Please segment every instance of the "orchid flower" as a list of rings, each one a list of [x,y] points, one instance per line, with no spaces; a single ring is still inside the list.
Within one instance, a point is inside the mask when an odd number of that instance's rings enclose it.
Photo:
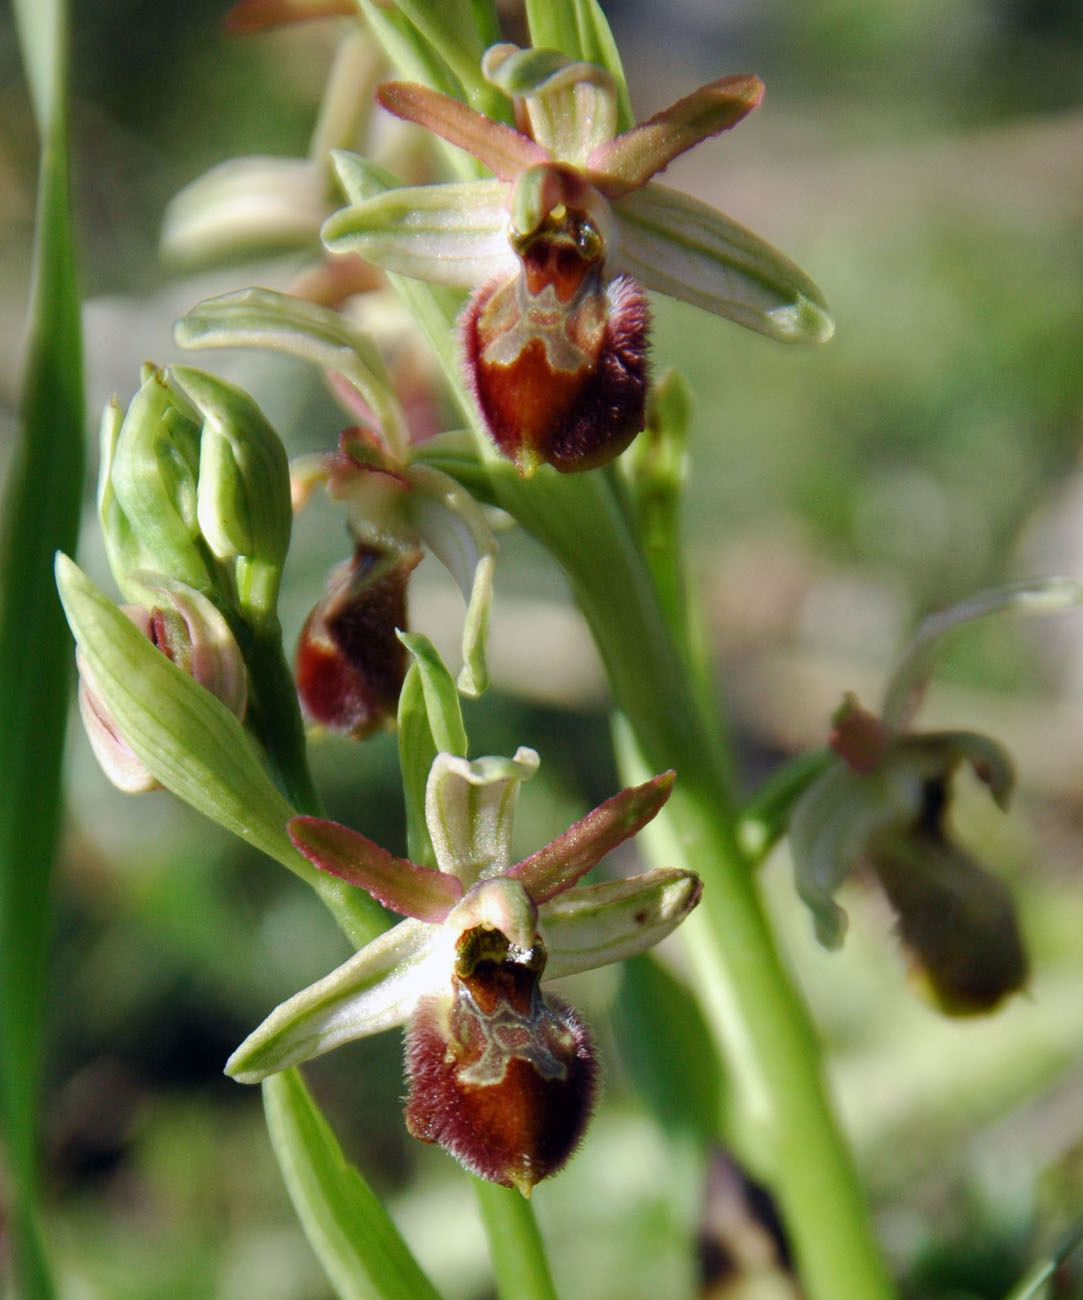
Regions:
[[[756,76],[729,76],[703,87],[630,130],[617,135],[618,93],[606,70],[550,51],[499,44],[489,49],[481,66],[488,80],[513,98],[519,130],[489,118],[462,102],[416,83],[390,82],[378,88],[377,99],[387,110],[468,151],[494,174],[489,178],[370,192],[352,155],[335,155],[341,180],[353,203],[326,221],[322,237],[332,252],[352,250],[385,269],[439,284],[474,289],[462,321],[468,376],[480,412],[496,445],[527,475],[544,461],[565,472],[595,467],[617,456],[642,428],[647,381],[646,354],[649,313],[644,288],[660,290],[779,340],[825,340],[833,329],[819,290],[798,268],[758,237],[704,203],[658,184],[651,178],[693,145],[736,124],[761,101],[764,87]]]
[[[426,820],[438,870],[393,855],[344,825],[312,817],[294,817],[287,826],[294,845],[317,867],[367,891],[386,906],[408,918],[373,941],[325,978],[279,1006],[230,1058],[226,1073],[243,1082],[254,1082],[354,1039],[405,1024],[409,1092],[405,1113],[408,1130],[421,1140],[439,1143],[475,1174],[524,1192],[563,1166],[580,1139],[595,1095],[597,1067],[590,1032],[571,1007],[541,990],[540,981],[580,972],[639,953],[669,934],[698,903],[701,882],[690,871],[657,868],[639,876],[587,886],[576,884],[585,873],[654,817],[668,797],[675,777],[669,772],[613,796],[545,847],[513,865],[510,850],[513,811],[520,784],[537,770],[538,754],[521,747],[513,758],[467,758],[439,752],[431,766],[426,789]]]
[[[1013,783],[1012,763],[1004,750],[990,738],[966,731],[918,732],[898,729],[861,707],[849,694],[835,716],[830,742],[837,758],[800,797],[791,815],[790,838],[798,892],[811,909],[820,941],[829,948],[841,945],[847,918],[832,896],[859,862],[871,867],[896,914],[898,935],[907,953],[916,987],[940,1010],[953,1016],[988,1012],[1026,985],[1029,964],[1009,888],[956,843],[946,823],[953,775],[967,762],[1001,809],[1006,807]]]

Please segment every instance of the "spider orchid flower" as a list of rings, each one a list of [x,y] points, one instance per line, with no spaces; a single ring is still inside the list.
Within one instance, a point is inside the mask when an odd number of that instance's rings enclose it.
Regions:
[[[800,797],[791,816],[790,839],[798,891],[813,913],[819,940],[830,948],[842,944],[847,914],[832,899],[837,888],[860,862],[874,872],[896,914],[898,934],[909,958],[913,980],[920,994],[949,1016],[987,1013],[1027,984],[1028,960],[1009,888],[955,842],[946,823],[954,773],[968,762],[1000,808],[1006,807],[1013,783],[1012,763],[1003,748],[987,737],[964,731],[916,732],[896,728],[865,709],[850,694],[836,714],[829,744],[838,757]]]
[[[577,973],[639,953],[669,934],[699,901],[700,881],[686,870],[655,869],[636,877],[580,887],[579,878],[655,816],[671,792],[673,773],[665,773],[609,799],[548,845],[513,865],[510,850],[513,809],[520,784],[537,770],[537,753],[521,747],[513,757],[472,760],[441,752],[432,763],[426,789],[426,820],[438,870],[395,857],[353,830],[324,819],[296,816],[287,825],[293,844],[316,866],[364,889],[406,919],[367,945],[330,975],[282,1004],[236,1051],[225,1068],[238,1081],[253,1082],[362,1036],[406,1024],[407,1128],[419,1140],[440,1144],[475,1174],[528,1194],[536,1182],[558,1171],[576,1147],[588,1120],[596,1090],[597,1070],[591,1034],[576,1012],[541,988],[541,980]]]
[[[661,186],[651,179],[683,151],[733,126],[761,102],[764,87],[756,76],[729,76],[699,89],[631,130],[617,134],[618,92],[609,72],[551,51],[493,46],[482,61],[486,78],[513,98],[520,130],[490,119],[459,101],[415,83],[391,82],[378,87],[377,99],[387,110],[468,151],[493,174],[490,178],[374,191],[357,159],[338,154],[339,174],[353,204],[325,222],[322,237],[332,251],[354,251],[383,268],[436,283],[475,290],[461,319],[468,380],[491,438],[525,476],[545,462],[565,472],[597,467],[620,453],[643,427],[647,379],[648,307],[644,288],[662,291],[782,341],[825,340],[833,329],[819,290],[797,267],[753,233],[698,200]]]

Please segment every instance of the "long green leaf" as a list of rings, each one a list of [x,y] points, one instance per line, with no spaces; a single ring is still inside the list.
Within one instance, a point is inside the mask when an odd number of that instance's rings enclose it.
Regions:
[[[5,499],[0,580],[0,812],[0,1121],[6,1134],[8,1167],[14,1199],[12,1230],[16,1287],[25,1300],[44,1300],[54,1294],[39,1239],[36,1111],[49,925],[49,894],[60,820],[60,773],[71,676],[69,644],[51,581],[52,552],[58,547],[73,548],[77,534],[84,475],[84,412],[80,310],[70,216],[66,114],[67,38],[66,10],[59,0],[26,0],[15,5],[24,60],[42,142],[34,265],[35,279],[18,435]]]
[[[288,1070],[268,1078],[263,1085],[267,1125],[283,1177],[307,1236],[341,1300],[439,1300],[439,1294],[419,1266],[379,1199],[354,1167],[348,1165],[334,1135],[296,1070]]]

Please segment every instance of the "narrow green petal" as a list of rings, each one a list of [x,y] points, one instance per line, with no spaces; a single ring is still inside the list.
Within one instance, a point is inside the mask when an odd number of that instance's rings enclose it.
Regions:
[[[389,271],[443,285],[462,288],[473,287],[497,275],[512,275],[519,264],[506,239],[505,183],[494,179],[395,189],[375,196],[362,203],[340,210],[326,221],[321,232],[326,246],[333,252],[352,251]]]
[[[326,977],[279,1005],[235,1051],[227,1063],[225,1072],[242,1083],[257,1083],[270,1074],[321,1055],[338,1045],[406,1023],[421,996],[445,986],[453,961],[442,929],[409,918],[376,938]]]
[[[653,183],[618,200],[612,204],[619,235],[612,269],[625,271],[648,287],[691,303],[783,342],[824,342],[833,334],[833,325],[819,289],[794,263],[746,228],[701,201]]]
[[[458,877],[468,889],[481,878],[508,873],[512,827],[515,804],[521,782],[533,776],[540,762],[535,751],[520,746],[514,758],[486,757],[472,761],[444,752],[438,754],[430,771],[426,796],[426,821],[440,869]]]
[[[316,867],[366,891],[393,911],[435,924],[443,921],[462,896],[462,886],[455,878],[405,859],[398,858],[361,834],[339,823],[320,818],[301,816],[289,821],[288,830],[292,843]]]
[[[616,198],[642,186],[682,153],[708,138],[734,126],[761,102],[764,92],[763,82],[756,76],[738,75],[723,78],[702,87],[623,134],[594,148],[587,161],[592,172],[599,173],[605,180],[595,178],[595,184],[610,198]]]
[[[615,962],[644,951],[670,934],[698,903],[703,887],[695,873],[675,868],[656,868],[637,876],[596,885],[571,889],[556,896],[541,908],[542,931],[548,954],[545,978],[559,978]]]
[[[538,163],[551,160],[548,151],[524,134],[489,118],[456,99],[415,83],[387,82],[377,88],[377,102],[397,116],[426,128],[477,158],[501,181],[510,182],[523,170]]]
[[[489,684],[485,650],[492,597],[492,583],[498,544],[480,508],[467,491],[448,475],[431,467],[415,463],[407,471],[407,477],[417,490],[406,495],[403,503],[412,524],[425,544],[449,571],[459,587],[467,604],[462,640],[463,665],[458,680],[459,690],[471,697],[479,696]]]
[[[342,314],[293,296],[261,288],[251,288],[202,301],[176,322],[173,336],[179,346],[191,349],[223,347],[253,347],[273,349],[301,357],[324,369],[343,375],[370,407],[396,460],[404,459],[408,438],[403,413],[381,355],[369,338],[353,327]]]
[[[291,1071],[267,1080],[264,1086],[264,1103],[269,1134],[291,1198],[306,1235],[341,1300],[440,1300],[439,1294],[414,1259],[382,1203],[355,1168],[348,1164],[338,1143],[298,1072]]]
[[[623,842],[633,836],[657,814],[671,793],[676,774],[671,771],[655,777],[639,786],[622,790],[581,819],[555,840],[513,867],[507,874],[522,881],[535,901],[541,904],[567,889]]]

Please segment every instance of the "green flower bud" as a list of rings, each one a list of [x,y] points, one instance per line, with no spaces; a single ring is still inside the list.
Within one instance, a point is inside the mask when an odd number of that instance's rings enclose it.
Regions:
[[[256,627],[274,618],[281,572],[290,542],[292,519],[288,461],[282,442],[251,398],[227,382],[189,367],[174,367],[169,373],[170,387],[192,401],[202,422],[197,497],[197,518],[203,538],[216,559],[230,567],[239,611]]]
[[[223,702],[237,718],[243,718],[247,700],[247,682],[242,656],[225,619],[206,597],[176,581],[145,574],[137,576],[153,604],[122,606],[125,616],[171,661]],[[160,784],[130,747],[104,699],[88,661],[80,648],[76,653],[80,678],[78,696],[80,711],[92,749],[104,771],[115,786],[131,794],[158,788]]]
[[[114,401],[105,410],[101,432],[102,454],[99,508],[110,564],[121,590],[131,601],[142,601],[136,573],[150,570],[202,593],[223,610],[236,609],[254,629],[273,621],[282,564],[288,547],[292,521],[287,460],[281,442],[252,400],[224,381],[183,366],[169,371],[147,366],[141,387],[124,415]]]

